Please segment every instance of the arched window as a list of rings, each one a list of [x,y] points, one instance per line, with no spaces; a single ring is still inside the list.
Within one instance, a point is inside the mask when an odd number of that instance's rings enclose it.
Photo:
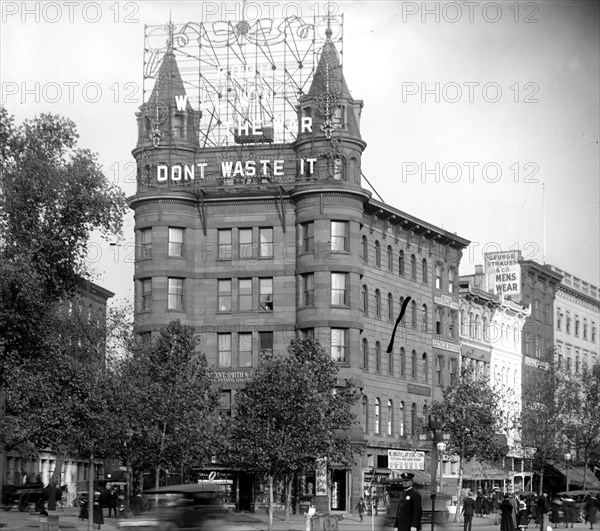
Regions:
[[[381,250],[379,241],[375,241],[375,265],[378,267],[382,266],[381,265]]]
[[[560,307],[557,311],[557,329],[560,330],[562,329],[562,322],[564,314],[561,312]]]
[[[388,319],[392,321],[393,319],[394,321],[394,314],[393,297],[392,293],[388,293]]]
[[[379,289],[375,289],[375,313],[376,317],[381,317],[381,293]]]
[[[366,396],[363,396],[362,399],[363,421],[363,432],[368,433],[369,420],[368,407],[368,400]]]
[[[389,272],[393,271],[393,254],[392,247],[388,245],[387,250],[387,266]]]
[[[466,337],[468,333],[468,322],[466,313],[464,309],[462,309],[460,314],[461,324],[461,336]]]
[[[374,432],[376,435],[380,434],[380,399],[376,397],[374,405]]]
[[[416,304],[415,300],[411,300],[411,323],[413,328],[417,328],[417,319]]]
[[[435,325],[436,330],[435,331],[437,335],[441,335],[443,331],[443,312],[442,308],[438,307],[436,307],[436,321]]]
[[[387,405],[387,435],[391,436],[392,434],[393,436],[393,404],[392,400],[388,400]]]
[[[487,316],[484,316],[483,319],[483,339],[484,341],[488,341],[489,337],[489,325]]]
[[[428,309],[426,304],[422,304],[422,327],[423,331],[427,331],[428,329]]]
[[[363,338],[362,342],[363,362],[363,369],[368,372],[368,359],[369,355],[368,346],[368,342],[366,338]]]
[[[403,378],[404,377],[406,373],[406,355],[404,347],[401,347],[400,352],[400,374]]]
[[[422,278],[423,278],[422,282],[425,284],[429,283],[428,282],[428,270],[427,261],[428,260],[424,259],[422,261]]]
[[[388,354],[388,372],[389,374],[393,374],[394,372],[394,359],[393,348]]]
[[[399,410],[400,408],[399,415],[399,434],[402,438],[405,435],[406,417],[405,405],[403,401],[400,403]]]
[[[417,407],[415,403],[413,403],[411,409],[411,434],[412,436],[416,435],[417,419]]]
[[[368,289],[366,285],[362,285],[361,300],[361,310],[366,314],[368,314]]]
[[[364,262],[368,263],[368,245],[367,238],[364,234],[362,237],[362,254],[361,258],[362,258]]]
[[[473,338],[474,336],[474,316],[473,312],[470,312],[469,315],[469,337]]]
[[[428,358],[427,353],[423,353],[422,357],[423,373],[423,378],[424,382],[428,382]]]
[[[474,334],[474,338],[476,339],[480,339],[480,318],[479,314],[477,314],[475,315]]]
[[[422,420],[424,423],[428,422],[428,408],[427,404],[424,404],[422,407]]]
[[[411,278],[416,281],[417,279],[417,273],[416,258],[414,254],[412,255],[411,256]]]
[[[416,380],[417,374],[417,354],[415,350],[412,350],[411,357],[411,377]]]
[[[535,348],[535,356],[536,358],[540,358],[541,356],[541,337],[540,335],[536,335],[535,338],[535,344],[534,342]]]
[[[381,345],[379,341],[377,341],[375,346],[376,364],[376,372],[381,372]]]
[[[436,269],[435,267],[436,275],[436,283],[435,285],[436,289],[441,290],[442,288],[442,267],[440,264],[436,264]]]
[[[404,261],[404,252],[401,250],[399,253],[399,275],[404,276],[405,272]]]

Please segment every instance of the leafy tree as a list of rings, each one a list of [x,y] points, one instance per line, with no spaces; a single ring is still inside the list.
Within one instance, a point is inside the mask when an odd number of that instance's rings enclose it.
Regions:
[[[578,450],[583,450],[584,476],[584,483],[589,472],[588,465],[591,457],[600,453],[600,363],[596,362],[591,368],[584,367],[581,374],[569,374],[564,378],[563,389],[561,393],[561,399],[565,404],[561,423],[569,451],[572,447]]]
[[[338,367],[317,340],[309,339],[293,339],[288,349],[288,356],[266,354],[262,356],[252,379],[237,395],[229,448],[224,460],[237,467],[252,472],[267,479],[269,483],[269,530],[273,527],[273,482],[278,479],[286,480],[288,496],[286,507],[286,517],[289,513],[293,474],[315,468],[317,459],[324,458],[339,464],[349,464],[356,449],[340,432],[347,429],[356,421],[351,409],[360,396],[352,380],[338,382]]]
[[[0,351],[0,416],[3,428],[0,432],[0,480],[4,477],[5,450],[8,446],[18,444],[27,430],[27,418],[17,416],[22,404],[33,404],[35,397],[25,397],[22,393],[26,389],[40,393],[35,384],[42,382],[50,390],[53,384],[49,381],[54,372],[48,369],[67,362],[55,347],[60,341],[55,323],[55,308],[59,300],[69,298],[75,291],[80,279],[86,275],[85,257],[91,232],[98,229],[105,235],[119,233],[126,204],[125,195],[104,177],[95,155],[88,150],[77,148],[78,135],[73,121],[55,115],[43,114],[18,126],[5,108],[0,107]],[[22,399],[21,405],[14,402],[15,395]],[[13,377],[17,372],[21,379],[17,382]]]
[[[462,370],[460,376],[454,384],[443,389],[441,402],[433,402],[431,410],[431,414],[438,417],[441,421],[443,431],[450,433],[450,438],[447,442],[446,453],[458,455],[460,459],[458,487],[459,497],[462,492],[463,471],[464,463],[475,458],[481,460],[496,460],[506,454],[506,445],[502,438],[497,435],[507,430],[503,405],[506,399],[502,392],[491,387],[486,378],[476,377],[468,366]],[[459,498],[459,507],[462,502]]]
[[[533,456],[533,468],[540,471],[539,493],[543,490],[545,466],[552,460],[561,459],[566,445],[564,420],[566,412],[566,404],[562,398],[567,388],[567,382],[564,371],[555,363],[553,349],[550,349],[535,369],[527,368],[523,376],[524,383],[523,408],[521,415],[522,439],[525,450]]]
[[[131,430],[132,436],[127,446],[133,468],[139,472],[155,470],[155,482],[158,487],[160,470],[199,466],[207,463],[214,454],[219,430],[217,411],[219,396],[218,392],[211,388],[213,381],[205,356],[197,350],[198,343],[192,327],[174,321],[160,331],[158,338],[152,343],[139,341],[130,343],[130,350],[124,358],[114,362],[114,378],[117,383],[114,408],[116,433],[114,453],[123,455],[127,431]]]

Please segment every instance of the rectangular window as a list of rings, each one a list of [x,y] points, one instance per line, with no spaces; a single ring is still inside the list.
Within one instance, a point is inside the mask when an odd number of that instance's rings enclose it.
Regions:
[[[140,231],[140,259],[148,259],[152,258],[152,229],[145,229]]]
[[[259,306],[260,310],[265,311],[273,311],[273,278],[260,278],[259,281]]]
[[[331,328],[331,356],[334,361],[339,362],[346,362],[346,351],[348,330],[339,328]]]
[[[334,305],[347,306],[348,304],[347,296],[348,274],[346,273],[337,273],[331,272],[331,304]]]
[[[232,260],[232,229],[222,229],[218,231],[218,260]]]
[[[231,311],[232,296],[231,289],[231,279],[225,279],[223,280],[218,280],[218,311]]]
[[[272,354],[273,350],[273,332],[270,331],[266,332],[259,332],[259,352],[262,354],[268,353]]]
[[[306,328],[304,329],[300,329],[299,332],[299,337],[303,339],[314,339],[315,335],[314,334],[314,328]]]
[[[238,279],[238,311],[252,311],[252,279]]]
[[[168,278],[168,310],[183,310],[183,287],[184,279],[178,278]]]
[[[314,305],[314,276],[313,272],[308,274],[302,275],[302,305],[305,306]]]
[[[152,306],[152,278],[148,279],[141,279],[141,311],[147,311],[151,310]]]
[[[252,367],[252,333],[238,333],[238,367]]]
[[[218,413],[220,417],[231,417],[232,411],[232,394],[231,390],[225,390],[220,392],[220,396]]]
[[[443,358],[439,356],[438,356],[436,360],[436,382],[438,386],[442,386],[443,384],[443,375],[442,371],[443,365]]]
[[[225,333],[223,334],[217,334],[217,341],[218,355],[217,357],[218,367],[225,368],[231,368],[231,333]]]
[[[349,226],[348,222],[342,221],[331,221],[330,249],[331,251],[335,252],[344,251],[348,251],[348,236]]]
[[[168,256],[183,256],[184,229],[180,228],[175,228],[169,227],[168,232]]]
[[[259,228],[259,258],[273,258],[274,254],[273,235],[273,228]]]
[[[301,224],[301,247],[303,252],[312,252],[314,249],[314,222],[309,222]]]
[[[248,260],[253,258],[253,229],[251,228],[238,229],[238,259],[243,261],[244,260]]]

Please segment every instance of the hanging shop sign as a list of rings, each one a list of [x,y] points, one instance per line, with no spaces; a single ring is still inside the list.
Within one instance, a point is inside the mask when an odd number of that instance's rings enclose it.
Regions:
[[[388,465],[391,470],[424,470],[425,464],[425,452],[397,450],[388,449]]]

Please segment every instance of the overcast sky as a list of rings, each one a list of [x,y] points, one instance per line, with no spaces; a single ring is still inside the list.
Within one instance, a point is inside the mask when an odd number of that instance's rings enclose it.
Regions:
[[[600,285],[599,84],[599,3],[582,1],[504,2],[445,2],[349,1],[332,3],[334,10],[344,13],[343,61],[345,78],[353,97],[364,101],[361,134],[368,145],[363,156],[362,170],[386,203],[474,242],[461,259],[461,275],[473,272],[475,264],[483,263],[482,250],[521,249],[525,258],[550,263],[593,284]],[[239,17],[243,2],[2,2],[1,59],[2,102],[19,122],[46,111],[73,118],[80,132],[80,146],[96,151],[108,177],[117,179],[129,196],[135,192],[135,184],[127,176],[137,133],[134,114],[141,102],[144,24],[178,23]],[[133,253],[133,216],[128,217],[123,247],[94,246],[91,255],[98,276],[94,280],[122,297],[132,297]],[[301,14],[307,18],[325,12],[326,2],[247,2],[247,11],[253,18]],[[542,182],[545,186],[545,249]],[[49,84],[62,86],[62,95],[48,88]]]

